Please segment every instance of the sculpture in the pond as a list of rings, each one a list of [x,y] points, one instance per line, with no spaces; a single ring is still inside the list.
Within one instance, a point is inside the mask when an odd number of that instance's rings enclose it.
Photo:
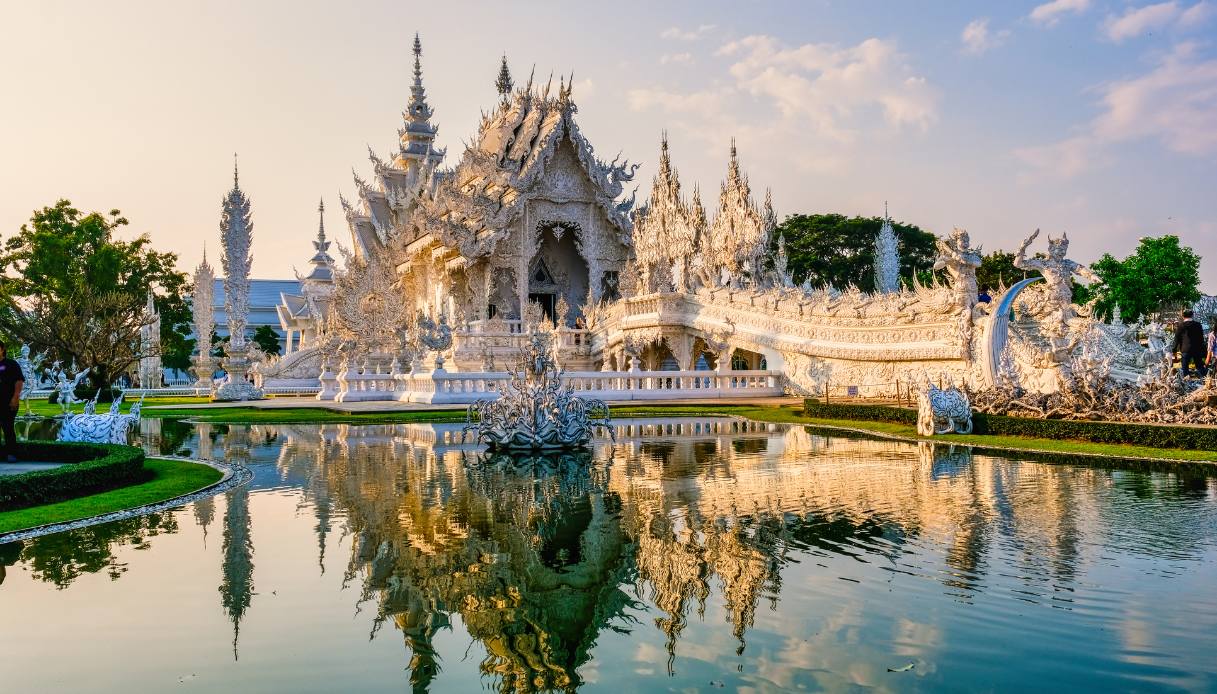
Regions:
[[[132,405],[128,414],[120,414],[122,394],[113,401],[108,412],[104,414],[95,414],[96,397],[87,405],[85,413],[69,415],[64,419],[57,438],[61,441],[74,442],[128,444],[129,430],[139,421],[143,398]]]
[[[924,436],[929,436],[954,433],[970,434],[973,429],[970,401],[967,394],[953,384],[941,389],[927,380],[922,383],[918,396],[917,434]]]
[[[491,450],[524,451],[546,450],[581,447],[589,444],[595,427],[601,426],[613,433],[609,423],[609,408],[603,401],[579,397],[561,382],[561,373],[553,359],[550,333],[534,331],[525,346],[521,361],[505,388],[496,400],[479,400],[469,406],[465,432],[474,431],[479,442],[487,444]]]

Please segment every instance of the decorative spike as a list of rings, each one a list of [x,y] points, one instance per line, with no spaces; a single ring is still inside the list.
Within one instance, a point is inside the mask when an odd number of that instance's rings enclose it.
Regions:
[[[495,86],[498,93],[505,102],[509,100],[514,85],[507,62],[506,54],[504,53],[501,59],[500,69],[495,82]]]

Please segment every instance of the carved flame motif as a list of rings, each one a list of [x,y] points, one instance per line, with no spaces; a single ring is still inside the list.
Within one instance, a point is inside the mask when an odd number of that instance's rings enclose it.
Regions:
[[[479,442],[487,444],[491,451],[534,451],[586,447],[596,427],[604,427],[612,435],[608,406],[601,400],[580,398],[561,382],[561,373],[553,359],[550,334],[542,332],[532,332],[510,381],[497,400],[481,400],[469,406],[464,433],[474,431]]]

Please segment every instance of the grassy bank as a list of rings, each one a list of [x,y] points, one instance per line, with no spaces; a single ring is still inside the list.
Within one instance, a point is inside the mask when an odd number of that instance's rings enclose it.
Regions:
[[[70,521],[157,502],[192,492],[216,482],[223,476],[220,472],[206,465],[175,460],[147,459],[144,466],[153,473],[152,478],[146,482],[62,502],[0,513],[0,534],[47,524]]]
[[[210,402],[209,397],[175,396],[173,397],[161,397],[144,399],[144,407],[151,407],[157,405],[199,404]],[[44,398],[30,401],[30,410],[32,414],[49,417],[62,414],[61,405],[48,403]],[[140,399],[136,397],[131,400],[124,400],[120,405],[120,412],[125,413],[129,412],[131,405]],[[100,413],[109,412],[110,403],[99,403],[96,410]],[[83,413],[85,403],[79,403],[70,407],[73,413]],[[26,411],[24,402],[20,410],[20,414],[24,415]]]
[[[147,416],[191,418],[206,422],[235,424],[274,423],[339,423],[362,424],[406,423],[436,423],[464,421],[464,410],[416,410],[396,412],[348,413],[322,408],[261,409],[245,407],[219,409],[182,409],[146,411]],[[640,405],[617,406],[612,408],[613,417],[734,415],[767,422],[805,424],[859,430],[916,441],[920,439],[913,425],[859,420],[815,418],[804,415],[801,406],[689,405],[672,406]],[[1120,444],[1111,444],[1005,435],[934,436],[935,441],[983,446],[1014,451],[1041,451],[1064,455],[1097,455],[1139,459],[1217,462],[1217,452]]]

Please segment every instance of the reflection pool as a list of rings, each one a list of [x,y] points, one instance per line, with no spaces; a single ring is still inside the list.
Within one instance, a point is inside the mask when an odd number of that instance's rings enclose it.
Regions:
[[[536,459],[492,459],[459,439],[459,425],[213,425],[145,420],[142,436],[149,450],[239,460],[255,473],[250,485],[168,512],[0,546],[0,678],[6,691],[130,692],[538,691],[1063,690],[1214,690],[1217,679],[1217,470],[1051,464],[977,454],[966,448],[871,440],[798,426],[716,417],[619,420],[616,442],[598,439],[591,453]]]

